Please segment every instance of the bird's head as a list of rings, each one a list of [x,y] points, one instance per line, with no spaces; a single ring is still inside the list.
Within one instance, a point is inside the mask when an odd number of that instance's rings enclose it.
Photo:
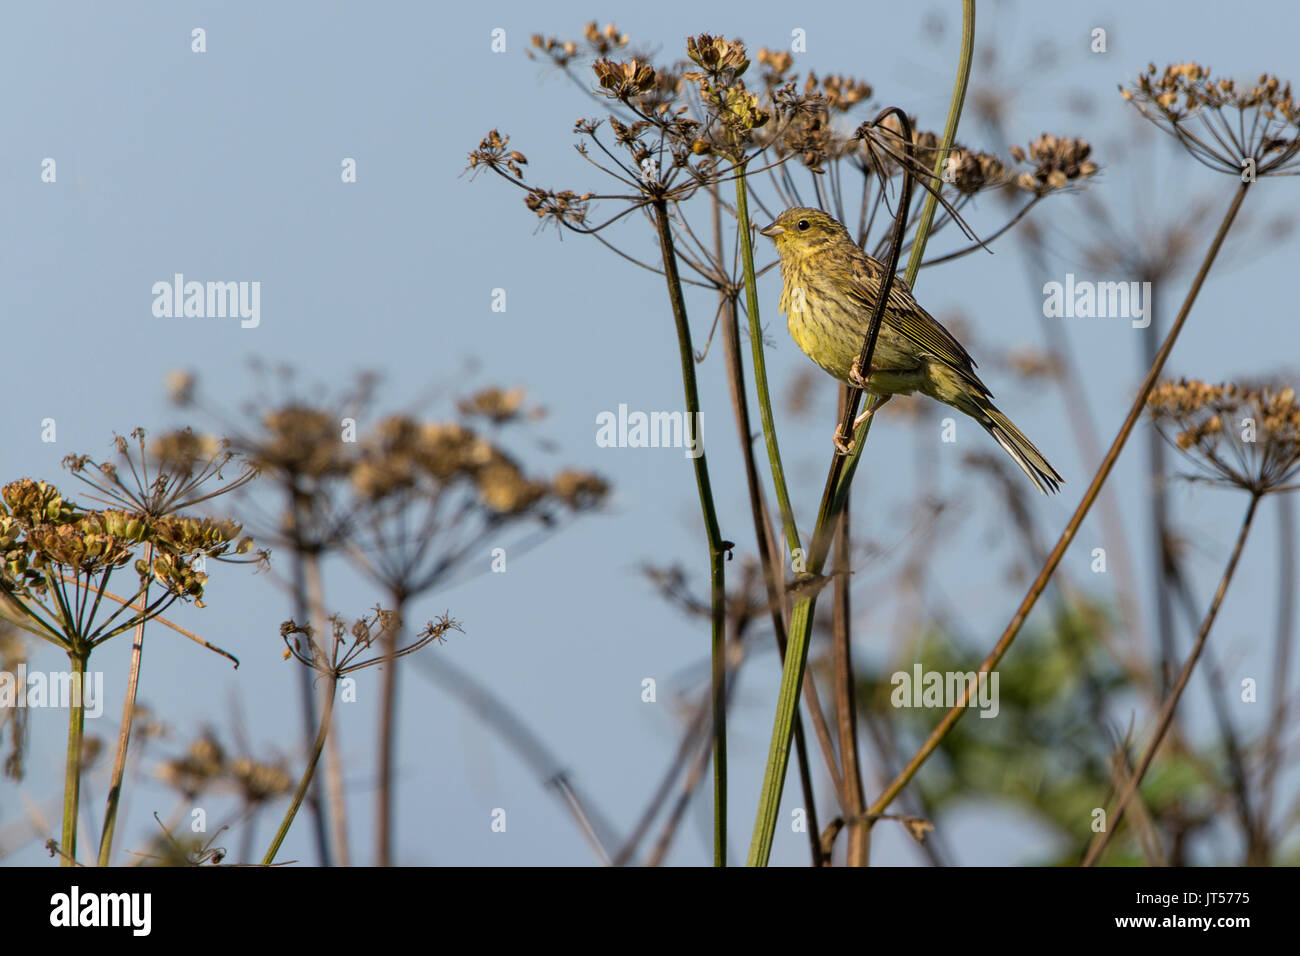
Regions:
[[[772,239],[779,254],[784,256],[790,253],[809,254],[820,248],[833,245],[844,240],[852,241],[846,230],[837,220],[820,210],[807,207],[793,207],[784,211],[769,225],[758,231]]]

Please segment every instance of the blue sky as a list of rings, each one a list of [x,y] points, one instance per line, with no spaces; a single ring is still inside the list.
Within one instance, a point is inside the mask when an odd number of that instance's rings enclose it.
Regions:
[[[628,266],[589,241],[539,232],[519,193],[493,179],[461,176],[467,153],[493,127],[529,156],[528,181],[583,191],[602,184],[570,148],[572,122],[596,109],[576,88],[523,55],[532,32],[575,36],[594,14],[675,57],[687,35],[709,31],[776,48],[804,29],[812,69],[858,75],[874,84],[876,104],[899,104],[936,129],[946,113],[958,43],[953,3],[770,6],[719,2],[708,9],[675,1],[660,5],[356,3],[68,3],[9,5],[0,16],[6,134],[0,141],[0,308],[5,317],[7,414],[0,419],[0,476],[68,482],[58,462],[70,452],[107,453],[111,433],[184,423],[165,402],[164,373],[194,367],[206,398],[228,410],[257,397],[247,360],[294,364],[304,380],[340,386],[363,368],[382,373],[379,408],[400,408],[434,393],[433,416],[478,384],[522,385],[550,414],[535,428],[557,451],[522,441],[519,455],[543,472],[570,465],[600,470],[616,489],[606,513],[585,518],[498,574],[484,574],[420,602],[417,619],[450,610],[466,632],[436,650],[496,690],[559,755],[587,794],[622,833],[631,825],[677,743],[679,695],[698,688],[707,657],[707,629],[663,604],[638,570],[642,562],[683,563],[703,590],[707,575],[691,466],[678,450],[597,448],[595,418],[603,410],[681,408],[676,340],[658,276]],[[1212,203],[1195,255],[1207,244],[1234,183],[1161,146],[1155,168],[1111,158],[1136,129],[1115,88],[1147,65],[1196,59],[1240,78],[1268,71],[1295,80],[1300,11],[1291,3],[1151,4],[981,4],[976,50],[996,43],[1014,99],[1007,130],[1022,145],[1044,131],[1089,138],[1104,169],[1091,188],[1121,221],[1171,215],[1201,195]],[[403,675],[399,863],[586,864],[593,858],[552,794],[474,717],[410,669]],[[178,611],[178,620],[241,656],[238,672],[159,632],[147,649],[140,699],[165,715],[179,736],[153,752],[173,754],[204,725],[241,721],[257,754],[300,757],[295,676],[279,657],[278,626],[290,609],[269,578],[225,567],[213,575],[207,609]],[[1213,379],[1296,367],[1294,297],[1285,271],[1297,247],[1252,241],[1243,237],[1204,289],[1169,371]],[[986,349],[1041,345],[1040,299],[1013,244],[921,274],[916,293],[936,316],[961,311]],[[982,656],[1021,597],[1003,578],[1005,541],[976,517],[949,546],[938,574]],[[738,688],[731,724],[733,852],[742,857],[756,801],[779,674],[764,634]],[[1117,430],[1138,379],[1139,333],[1122,320],[1062,320],[1103,443]],[[1000,404],[1068,477],[1062,495],[1033,502],[1046,532],[1062,528],[1094,468],[1075,449],[1058,390],[1025,388],[983,362]],[[1270,504],[1213,636],[1234,677],[1255,675],[1267,662],[1275,545]],[[916,481],[911,425],[882,416],[854,504],[859,537],[895,543],[909,531],[900,506]],[[719,348],[697,370],[724,535],[748,549],[752,538]],[[153,283],[173,277],[261,282],[261,323],[155,318]],[[1013,863],[1037,857],[1044,846],[1003,807],[975,805],[945,821],[959,863]],[[1177,485],[1175,506],[1198,530],[1189,566],[1207,600],[1245,504],[1228,492]],[[0,829],[20,819],[29,802],[58,817],[64,715],[35,714],[25,783],[0,782]],[[341,722],[355,857],[370,860],[375,671]],[[811,424],[778,413],[796,508],[810,522],[829,454],[832,383],[818,380],[820,417]],[[806,364],[775,310],[780,281],[771,273],[761,283],[769,368],[778,396]],[[1076,245],[1088,236],[1070,196],[1041,207],[1055,258],[1043,283],[1080,269]],[[146,780],[132,798],[119,845],[139,849],[174,798]],[[95,657],[109,689],[101,736],[113,738],[129,644],[121,638]],[[1139,526],[1143,457],[1136,442],[1110,479],[1127,522]],[[1090,518],[1063,567],[1105,600],[1115,583],[1087,571],[1101,531]],[[355,616],[377,597],[341,564],[327,567],[330,606]],[[1295,181],[1264,181],[1246,201],[1255,223],[1298,209]],[[960,455],[994,447],[973,429],[934,452],[939,486],[961,489]],[[900,640],[893,615],[862,613],[854,631],[863,659]],[[708,861],[704,805],[683,830],[669,862]],[[875,858],[890,864],[919,860],[904,836],[882,831]],[[856,583],[855,606],[869,609],[885,576],[869,568]],[[778,835],[774,863],[803,862],[801,837]],[[703,294],[690,301],[698,348],[713,306]],[[281,858],[311,859],[305,826],[292,832]],[[1142,589],[1150,570],[1140,526],[1130,540]],[[963,124],[960,139],[1005,154],[1006,146]],[[54,649],[38,648],[32,667],[62,667]],[[5,863],[40,863],[39,839]],[[632,250],[649,251],[643,229],[618,234]],[[1094,27],[1108,29],[1108,53],[1089,52]],[[922,23],[943,12],[949,25],[936,41]],[[357,183],[339,182],[343,158],[357,159]],[[1031,65],[1049,45],[1059,57],[1050,72]],[[641,702],[643,678],[657,679],[658,704]],[[999,222],[993,203],[976,208],[976,225]],[[490,812],[507,808],[507,833],[491,832]],[[43,158],[57,160],[57,183],[40,182]],[[103,800],[105,768],[90,777],[92,800]],[[190,52],[192,28],[206,30],[207,52]],[[1076,92],[1092,99],[1086,114],[1066,108]],[[1156,292],[1181,300],[1187,276]],[[506,52],[491,52],[492,29],[505,29]],[[507,290],[506,312],[490,310],[495,288]],[[977,489],[966,488],[957,505],[979,509]],[[41,442],[45,418],[57,422],[57,441]],[[948,251],[959,239],[949,231],[931,249]],[[1209,724],[1190,707],[1193,729]]]

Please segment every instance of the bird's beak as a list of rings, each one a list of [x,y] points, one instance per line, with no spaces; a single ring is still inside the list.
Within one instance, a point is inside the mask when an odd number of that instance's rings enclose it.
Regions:
[[[760,234],[774,239],[786,231],[783,227],[774,222],[759,230]]]

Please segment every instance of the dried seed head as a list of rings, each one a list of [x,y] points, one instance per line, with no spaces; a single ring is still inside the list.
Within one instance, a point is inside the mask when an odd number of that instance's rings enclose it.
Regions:
[[[505,390],[495,386],[484,388],[467,398],[457,402],[457,410],[466,417],[485,417],[494,424],[501,424],[514,420],[520,416],[525,393],[522,387]]]
[[[687,38],[687,55],[695,64],[699,66],[705,75],[716,82],[727,83],[735,81],[747,70],[750,61],[747,56],[744,43],[738,40],[730,41],[722,37],[704,34]],[[687,74],[686,79],[697,79],[695,75]]]
[[[944,178],[961,194],[972,195],[985,189],[1003,186],[1009,181],[1010,175],[1000,160],[991,154],[971,151],[961,147],[956,147],[949,153]]]
[[[564,469],[552,478],[551,489],[554,495],[574,510],[585,510],[595,507],[604,501],[609,492],[609,485],[595,474],[573,469]]]
[[[494,129],[480,141],[478,148],[470,153],[466,171],[471,173],[471,177],[483,168],[488,168],[521,182],[523,181],[522,166],[527,165],[527,160],[523,153],[508,148],[510,136],[504,136]]]
[[[527,510],[544,497],[548,490],[546,485],[528,479],[514,462],[503,454],[498,454],[486,465],[479,469],[475,476],[480,501],[487,507],[498,514],[517,515]]]
[[[785,81],[785,75],[793,68],[793,57],[789,51],[781,50],[775,51],[764,48],[760,48],[757,53],[757,60],[764,69],[763,77],[768,87],[776,87]]]
[[[261,420],[266,434],[249,452],[250,459],[258,466],[287,475],[318,479],[345,473],[348,466],[341,439],[340,428],[334,416],[322,410],[301,405],[290,405],[266,413]]]
[[[592,52],[600,56],[606,56],[615,50],[626,47],[629,42],[629,36],[619,31],[613,23],[607,23],[603,31],[599,29],[596,21],[590,21],[584,29],[584,36]]]
[[[238,789],[244,801],[249,804],[258,804],[293,792],[295,782],[281,763],[272,764],[255,760],[249,757],[240,757],[233,761],[229,770],[229,776]]]
[[[1252,164],[1254,176],[1278,175],[1300,162],[1300,100],[1292,96],[1290,83],[1264,73],[1252,84],[1239,84],[1231,78],[1215,78],[1209,68],[1193,62],[1169,65],[1159,73],[1153,63],[1127,87],[1121,87],[1121,95],[1158,127],[1175,136],[1188,152],[1207,165],[1236,176],[1243,175],[1243,169]]]
[[[1159,383],[1146,402],[1157,427],[1197,468],[1202,479],[1233,485],[1258,494],[1266,494],[1283,486],[1300,471],[1300,409],[1293,387],[1276,383],[1215,385],[1196,380]]]
[[[1031,163],[1034,168],[1019,175],[1014,179],[1016,187],[1039,196],[1080,185],[1099,171],[1098,165],[1090,159],[1091,146],[1085,139],[1058,137],[1044,133],[1029,144],[1028,151],[1014,145],[1009,151],[1018,164]]]
[[[627,101],[655,90],[657,81],[655,70],[649,63],[635,59],[622,62],[617,62],[604,58],[596,60],[592,67],[600,87],[605,95],[618,100]]]

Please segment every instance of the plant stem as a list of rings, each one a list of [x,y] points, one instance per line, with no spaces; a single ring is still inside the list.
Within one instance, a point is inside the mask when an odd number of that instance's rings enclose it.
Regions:
[[[802,550],[784,472],[775,426],[765,361],[747,197],[746,169],[743,165],[737,170],[736,183],[737,218],[739,230],[754,374],[761,422],[788,551],[791,555]],[[783,572],[786,565],[782,562]]]
[[[1270,823],[1276,791],[1275,783],[1283,752],[1281,737],[1285,730],[1290,703],[1287,691],[1296,580],[1296,547],[1294,506],[1290,495],[1282,494],[1277,497],[1278,517],[1278,599],[1274,658],[1272,668],[1274,709],[1261,751],[1262,772],[1260,786],[1262,797],[1257,819],[1260,841],[1267,843],[1270,838]]]
[[[693,459],[695,473],[710,555],[711,593],[711,637],[714,756],[714,866],[726,866],[726,799],[727,777],[725,712],[726,661],[725,604],[725,557],[727,546],[720,533],[700,427],[700,407],[694,367],[694,355],[666,201],[661,198],[652,202],[664,266],[664,272],[677,332],[688,423],[693,423],[697,454]]]
[[[351,864],[347,833],[346,810],[342,779],[342,762],[339,740],[340,735],[337,731],[329,735],[326,744],[324,774],[324,796],[331,840],[329,859],[335,866],[346,867]],[[298,556],[304,567],[305,589],[309,620],[316,634],[324,635],[330,633],[330,623],[326,614],[321,566],[321,554],[319,549],[306,549]]]
[[[1195,643],[1164,704],[1156,730],[1134,772],[1129,778],[1112,815],[1106,820],[1106,829],[1095,837],[1081,865],[1087,867],[1095,864],[1122,822],[1125,810],[1140,785],[1173,721],[1174,712],[1190,679],[1191,673],[1199,659],[1233,577],[1254,519],[1261,496],[1258,492],[1252,494],[1231,555],[1223,573],[1207,614],[1203,620]]]
[[[941,183],[943,169],[955,138],[969,82],[971,64],[973,57],[975,26],[975,0],[963,0],[963,23],[962,42],[958,69],[941,147],[936,155],[933,171],[935,180]],[[912,248],[906,272],[907,280],[910,286],[919,271],[938,203],[937,186],[934,191],[928,191]]]
[[[835,683],[834,694],[840,754],[845,791],[845,817],[853,821],[848,824],[848,848],[846,862],[848,866],[868,866],[870,830],[860,818],[865,809],[865,799],[858,755],[856,698],[851,648],[851,598],[849,572],[851,564],[850,505],[847,499],[837,519],[839,526],[835,548],[835,569],[838,573],[833,584],[832,656]],[[845,389],[841,388],[841,404],[846,400]]]
[[[730,365],[734,363],[733,383],[748,485],[760,554],[780,661],[784,668],[788,640],[786,622],[789,604],[785,591],[785,557],[769,530],[766,507],[757,475],[742,367],[739,358],[739,336],[737,304],[734,295],[730,300],[728,336],[724,344]],[[786,545],[785,554],[792,558],[801,548],[779,449],[766,370],[747,197],[746,169],[742,164],[736,178],[737,212],[752,357],[763,433],[781,514]],[[794,740],[806,813],[811,854],[815,867],[823,864],[816,810],[803,721],[796,710]],[[804,688],[825,761],[843,810],[842,780],[836,762],[836,757],[811,675],[805,675]],[[715,195],[715,218],[720,218],[720,205]]]
[[[1098,496],[1143,411],[1148,397],[1158,378],[1244,199],[1249,183],[1241,184],[1216,234],[1178,314],[1124,422],[1076,510],[1002,635],[978,670],[983,674],[995,667],[1011,645],[1060,562]],[[970,690],[969,686],[902,771],[868,810],[869,815],[882,813],[894,800],[965,712]]]
[[[84,724],[84,684],[88,653],[69,649],[68,655],[71,666],[71,691],[69,697],[69,722],[67,751],[65,769],[65,787],[61,838],[62,866],[75,866],[80,787],[81,756]]]
[[[285,838],[311,784],[317,764],[322,753],[329,730],[339,676],[332,673],[319,727],[308,763],[286,814],[262,861],[262,865],[267,866],[271,865],[282,843]]]
[[[126,694],[123,707],[123,713],[108,795],[102,835],[98,855],[98,865],[105,868],[109,864],[124,776],[127,754],[134,717],[141,666],[145,623],[143,616],[148,604],[149,587],[147,583],[137,606],[142,619],[135,627]],[[143,560],[146,566],[151,566],[153,558],[153,542],[146,543]]]
[[[394,626],[386,627],[382,637],[384,659],[381,695],[379,788],[377,818],[377,866],[383,867],[392,866],[393,770],[396,731],[397,683],[396,649],[403,624],[406,595],[396,588],[389,598],[396,616]]]
[[[780,660],[784,662],[786,646],[784,575],[781,570],[781,551],[776,544],[775,536],[769,533],[766,505],[756,467],[749,413],[741,358],[737,301],[734,297],[726,297],[724,307],[724,355],[732,387],[732,394],[745,470],[747,488],[772,626]],[[806,738],[801,718],[796,714],[795,746],[800,776],[800,782],[809,823],[808,827],[813,864],[821,866],[822,860],[817,823],[815,798],[809,764]],[[715,213],[720,228],[720,205],[715,201]]]
[[[311,494],[299,486],[298,479],[290,477],[286,490],[288,498],[288,515],[292,521],[291,547],[293,551],[292,580],[295,621],[310,621],[310,611],[306,591],[305,554],[309,547],[303,536],[303,529],[308,525]],[[299,670],[299,690],[302,713],[302,738],[304,745],[317,725],[317,703],[311,670],[304,668]],[[319,864],[323,866],[331,866],[330,846],[318,788],[309,803]]]

